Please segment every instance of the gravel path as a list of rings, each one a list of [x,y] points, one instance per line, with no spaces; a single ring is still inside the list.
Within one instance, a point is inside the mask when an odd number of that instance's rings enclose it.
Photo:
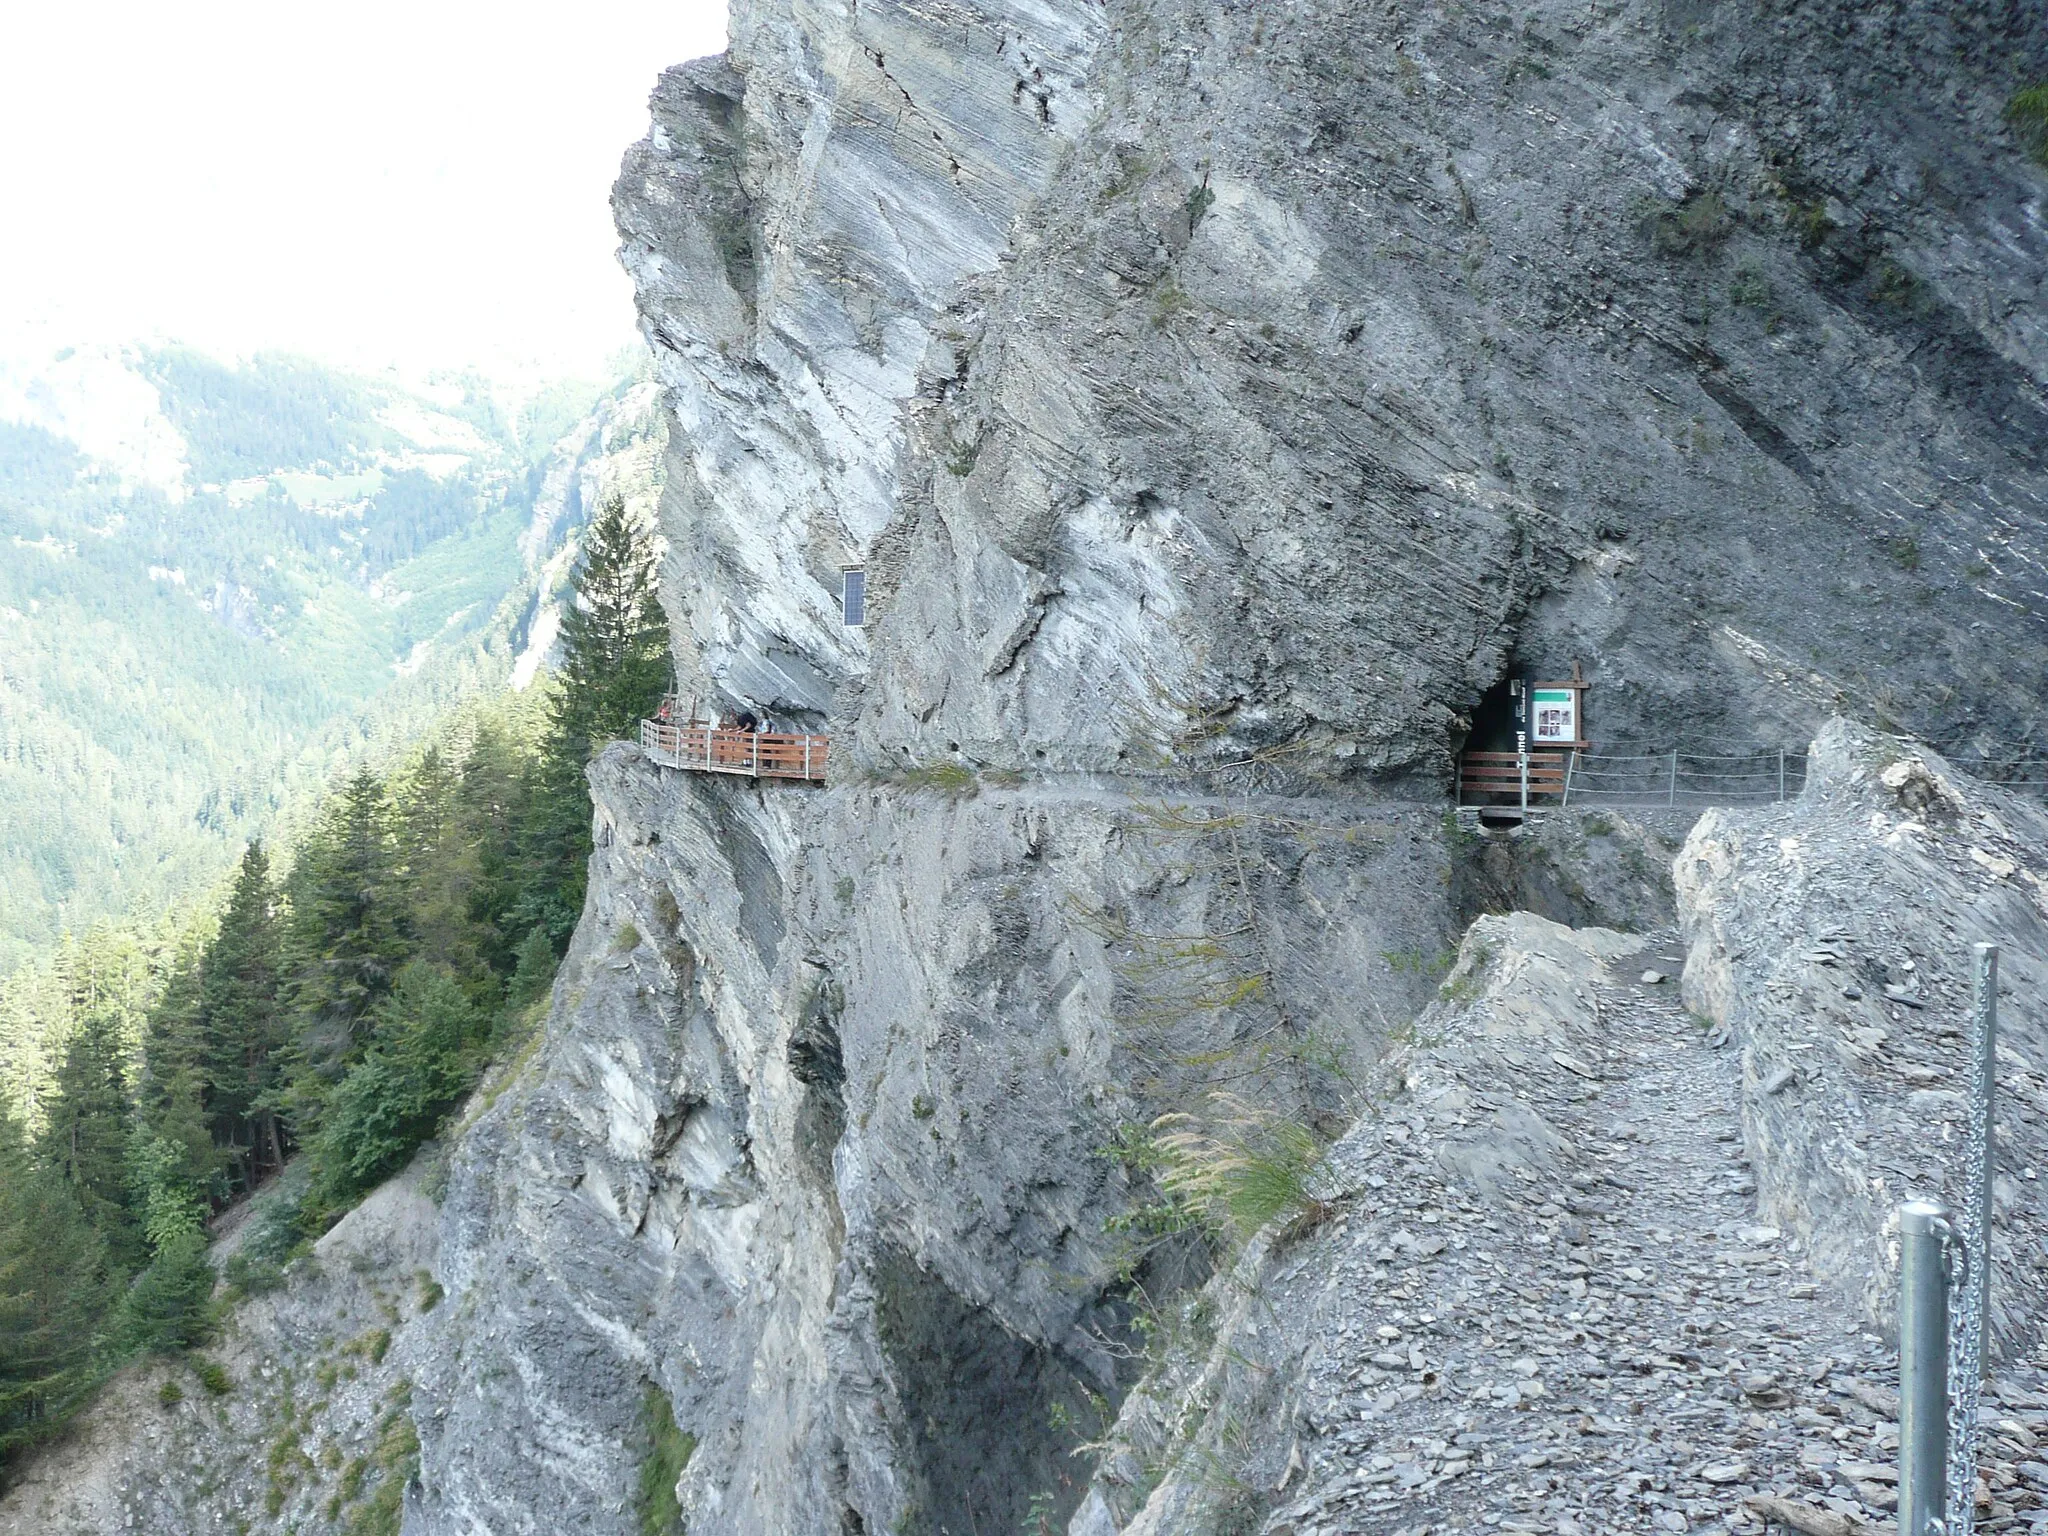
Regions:
[[[1497,1006],[1471,1009],[1411,1052],[1405,1096],[1340,1149],[1364,1189],[1340,1227],[1277,1265],[1280,1286],[1299,1291],[1323,1281],[1302,1409],[1311,1432],[1295,1442],[1269,1533],[1557,1533],[1889,1530],[1896,1492],[1895,1357],[1838,1296],[1811,1279],[1793,1238],[1757,1223],[1738,1115],[1738,1054],[1714,1047],[1676,995],[1681,953],[1670,934],[1552,981],[1563,1005],[1545,1018],[1504,1029]],[[1988,1413],[1986,1470],[1997,1495],[1979,1529],[2048,1529],[2047,1399],[2031,1366],[2000,1382]],[[1644,985],[1645,969],[1674,979]]]

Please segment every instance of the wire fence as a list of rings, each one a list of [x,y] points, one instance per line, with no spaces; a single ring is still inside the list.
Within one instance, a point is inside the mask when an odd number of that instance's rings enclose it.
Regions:
[[[1777,802],[1796,796],[1805,785],[1807,754],[1783,752],[1735,755],[1670,754],[1610,754],[1572,753],[1567,761],[1562,803],[1588,806],[1689,808]]]
[[[1676,752],[1637,754],[1532,751],[1528,753],[1527,801],[1590,807],[1685,809],[1712,806],[1774,803],[1796,797],[1806,785],[1808,754],[1790,751],[1719,755]],[[1497,806],[1523,800],[1516,753],[1467,752],[1459,770],[1460,805]],[[1972,761],[1950,758],[1956,768],[2011,791],[2048,800],[2048,760]]]

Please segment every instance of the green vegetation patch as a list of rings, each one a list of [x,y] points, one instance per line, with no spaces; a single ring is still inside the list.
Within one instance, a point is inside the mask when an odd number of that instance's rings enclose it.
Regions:
[[[697,1447],[697,1438],[677,1425],[668,1395],[650,1383],[643,1394],[640,1426],[646,1442],[640,1464],[635,1507],[641,1536],[682,1536],[684,1525],[676,1488]]]
[[[2041,81],[2019,91],[2008,102],[2005,114],[2026,153],[2040,165],[2048,169],[2048,81]]]

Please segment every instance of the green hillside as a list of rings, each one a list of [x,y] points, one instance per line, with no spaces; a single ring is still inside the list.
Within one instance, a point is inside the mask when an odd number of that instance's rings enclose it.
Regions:
[[[0,969],[103,916],[145,916],[220,876],[244,843],[350,763],[409,741],[453,701],[503,679],[518,644],[532,579],[520,549],[552,444],[496,407],[480,387],[437,389],[432,401],[296,359],[260,358],[236,368],[184,350],[127,355],[122,366],[154,385],[163,418],[185,446],[183,483],[148,483],[88,455],[55,420],[0,422]],[[563,425],[561,392],[548,397],[549,429]]]

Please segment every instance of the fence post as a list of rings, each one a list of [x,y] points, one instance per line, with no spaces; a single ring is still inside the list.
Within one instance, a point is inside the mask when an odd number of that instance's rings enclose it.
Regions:
[[[1678,765],[1679,753],[1674,750],[1671,755],[1669,786],[1667,798],[1667,807],[1675,808],[1676,783],[1678,772]]]
[[[1899,1536],[1933,1536],[1943,1530],[1947,1509],[1948,1395],[1948,1295],[1944,1256],[1950,1230],[1945,1207],[1930,1201],[1911,1201],[1899,1211],[1901,1251],[1899,1315],[1900,1359],[1900,1450],[1898,1521]]]
[[[1565,777],[1561,801],[1562,805],[1568,807],[1577,754],[1577,748],[1568,749]]]
[[[1529,756],[1526,732],[1517,732],[1517,746],[1520,792],[1520,807],[1525,821],[1529,798]]]
[[[1786,755],[1782,746],[1778,751],[1778,800],[1782,803],[1786,798]]]

